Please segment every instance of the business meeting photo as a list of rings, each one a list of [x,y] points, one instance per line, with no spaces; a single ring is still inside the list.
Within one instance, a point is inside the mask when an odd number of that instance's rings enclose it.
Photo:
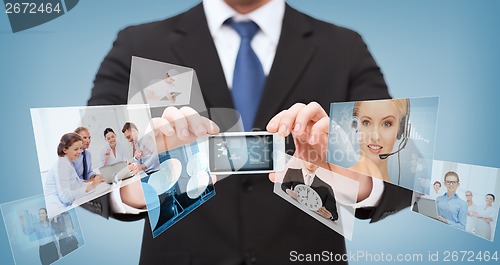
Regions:
[[[145,133],[150,121],[149,108],[143,104],[133,106],[77,107],[40,109],[31,109],[44,196],[46,201],[48,217],[51,218],[77,206],[87,202],[120,187],[125,186],[158,169],[159,165],[155,139],[152,135]]]
[[[490,241],[494,241],[495,230],[497,222],[499,208],[499,204],[495,200],[500,192],[500,169],[488,167],[450,162],[434,160],[432,177],[433,187],[432,191],[429,195],[415,192],[413,197],[412,210],[415,212],[439,221],[450,226]]]

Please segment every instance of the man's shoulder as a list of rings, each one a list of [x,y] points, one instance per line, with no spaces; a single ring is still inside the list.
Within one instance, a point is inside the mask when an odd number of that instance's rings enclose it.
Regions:
[[[301,21],[306,24],[305,27],[309,27],[312,31],[315,36],[320,37],[334,38],[344,39],[342,40],[361,37],[356,31],[336,24],[332,22],[325,21],[311,16],[307,14],[288,6],[285,13],[285,20],[294,21]]]
[[[120,30],[120,33],[135,36],[135,35],[148,36],[153,35],[161,33],[167,33],[173,31],[173,26],[177,16],[171,17],[166,19],[145,23],[127,26]]]
[[[125,33],[134,35],[139,34],[143,37],[154,36],[158,37],[158,34],[170,34],[176,32],[176,25],[178,25],[184,21],[203,19],[205,18],[199,14],[203,14],[201,3],[195,6],[174,16],[163,19],[150,22],[132,25],[127,26],[120,31],[121,33]]]
[[[285,177],[288,180],[294,181],[297,178],[303,175],[301,174],[300,173],[300,169],[290,168],[288,168],[285,173],[284,179]]]
[[[439,201],[444,199],[448,196],[445,194],[441,195],[439,195],[436,197],[436,201]]]
[[[291,172],[295,173],[300,171],[301,169],[292,168],[288,168],[287,171],[287,173],[293,173]]]

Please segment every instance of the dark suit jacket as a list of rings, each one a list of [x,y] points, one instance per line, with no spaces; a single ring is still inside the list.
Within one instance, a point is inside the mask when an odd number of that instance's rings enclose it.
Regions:
[[[320,253],[324,250],[340,253],[346,253],[344,238],[320,223],[314,221],[286,201],[273,194],[273,185],[266,175],[230,176],[215,185],[217,195],[155,239],[151,235],[151,229],[146,221],[141,254],[141,264],[285,264],[290,262],[290,251],[294,250],[300,253]],[[330,102],[385,98],[389,96],[383,76],[359,34],[352,31],[314,19],[287,6],[285,12],[282,30],[274,61],[268,77],[254,126],[264,130],[267,123],[274,115],[298,102],[317,101],[328,112]],[[126,28],[120,32],[109,53],[102,62],[95,79],[88,105],[126,104],[132,55],[195,68],[207,107],[233,108],[233,104],[214,43],[209,32],[203,9],[201,4],[186,12],[165,20]],[[392,185],[386,185],[379,207],[356,212],[358,217],[376,221],[391,213],[410,205],[411,192]],[[104,198],[86,207],[107,217],[110,213],[107,202]],[[222,130],[227,129],[227,121],[211,115]],[[129,219],[134,217],[114,215],[115,218]],[[308,229],[294,229],[305,225]],[[293,141],[286,148],[292,149]]]
[[[316,176],[313,180],[310,187],[317,192],[320,197],[322,201],[323,206],[332,214],[332,218],[334,221],[338,219],[338,215],[335,196],[331,186],[327,184]],[[294,189],[296,185],[304,184],[304,177],[301,169],[288,168],[283,179],[283,182],[281,186],[282,190],[286,192],[286,189]]]

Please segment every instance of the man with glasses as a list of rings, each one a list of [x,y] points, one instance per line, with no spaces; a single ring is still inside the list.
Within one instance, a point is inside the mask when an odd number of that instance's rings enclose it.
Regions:
[[[437,197],[436,201],[438,209],[438,219],[443,222],[460,229],[465,230],[466,223],[467,217],[467,203],[458,197],[456,193],[457,189],[460,185],[458,173],[451,171],[445,174],[444,181],[445,186],[447,191],[444,195]]]

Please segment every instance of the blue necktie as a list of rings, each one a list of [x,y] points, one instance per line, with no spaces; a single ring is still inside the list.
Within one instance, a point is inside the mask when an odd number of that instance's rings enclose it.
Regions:
[[[239,34],[241,41],[236,60],[233,77],[232,92],[232,96],[236,109],[240,112],[242,119],[245,131],[250,131],[254,123],[256,114],[265,84],[265,75],[259,59],[251,47],[251,41],[259,29],[258,25],[252,21],[236,22],[232,19],[225,21]]]

